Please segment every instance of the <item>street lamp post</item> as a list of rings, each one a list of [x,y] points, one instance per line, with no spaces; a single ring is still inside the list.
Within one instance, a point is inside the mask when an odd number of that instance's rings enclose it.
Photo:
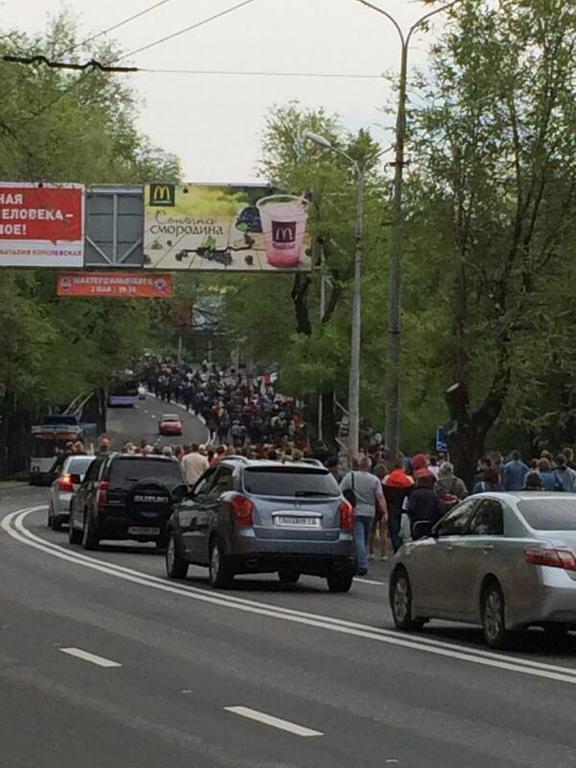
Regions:
[[[345,152],[337,147],[325,137],[308,131],[304,137],[321,147],[341,156],[347,160],[354,172],[356,180],[356,211],[353,300],[349,381],[349,417],[348,458],[351,466],[359,451],[360,411],[360,380],[361,346],[362,277],[364,253],[364,214],[365,180],[366,168]]]
[[[355,0],[365,6],[385,16],[393,25],[398,33],[401,43],[401,60],[399,80],[399,89],[395,131],[395,149],[389,282],[388,339],[386,362],[386,383],[385,442],[390,452],[395,456],[399,454],[400,432],[400,396],[401,318],[401,288],[404,220],[403,211],[403,196],[406,132],[407,127],[406,114],[408,64],[409,47],[414,33],[430,18],[456,5],[460,0],[454,0],[427,13],[418,19],[405,34],[396,19],[388,12],[366,0]]]

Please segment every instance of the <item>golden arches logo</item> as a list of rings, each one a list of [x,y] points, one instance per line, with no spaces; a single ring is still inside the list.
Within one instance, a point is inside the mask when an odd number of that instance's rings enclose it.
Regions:
[[[171,184],[150,184],[149,203],[150,206],[175,206],[175,185]]]

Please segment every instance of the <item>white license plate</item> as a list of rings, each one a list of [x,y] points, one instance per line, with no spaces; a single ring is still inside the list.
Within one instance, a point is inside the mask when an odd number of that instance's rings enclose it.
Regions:
[[[306,517],[282,515],[282,516],[275,516],[275,524],[280,527],[291,527],[314,528],[320,528],[321,521],[319,517]]]
[[[132,535],[149,536],[156,536],[160,534],[160,528],[156,527],[133,526],[128,528],[128,533]]]

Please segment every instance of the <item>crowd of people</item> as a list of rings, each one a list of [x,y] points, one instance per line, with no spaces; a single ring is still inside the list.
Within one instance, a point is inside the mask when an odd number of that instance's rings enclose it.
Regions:
[[[576,492],[576,468],[573,451],[567,448],[555,457],[546,450],[526,465],[518,451],[512,451],[507,458],[499,453],[480,458],[471,487],[455,474],[453,464],[444,456],[419,453],[411,457],[403,456],[393,460],[389,457],[378,434],[371,434],[352,469],[344,468],[341,458],[328,450],[324,444],[311,442],[301,403],[294,398],[277,393],[270,375],[251,377],[236,371],[225,371],[205,362],[199,370],[170,361],[157,363],[145,372],[148,390],[165,402],[178,402],[204,420],[210,434],[210,440],[206,445],[188,444],[180,446],[125,443],[123,452],[173,456],[181,463],[187,483],[192,487],[206,470],[226,457],[239,454],[252,459],[266,459],[287,462],[315,459],[326,466],[340,485],[344,495],[355,507],[359,575],[367,574],[368,560],[378,557],[386,560],[389,544],[395,553],[405,540],[413,536],[416,524],[420,522],[434,524],[449,510],[469,495],[492,491],[549,491]]]

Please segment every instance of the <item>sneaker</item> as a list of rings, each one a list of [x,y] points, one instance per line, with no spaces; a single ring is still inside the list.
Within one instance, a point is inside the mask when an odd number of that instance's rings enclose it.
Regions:
[[[369,554],[367,558],[369,560],[374,560],[374,556],[373,554]]]
[[[387,559],[388,559],[386,555],[382,555],[384,556],[381,556],[380,560],[383,561],[387,561]]]
[[[368,570],[366,569],[358,569],[356,573],[357,576],[365,576],[368,574]]]

